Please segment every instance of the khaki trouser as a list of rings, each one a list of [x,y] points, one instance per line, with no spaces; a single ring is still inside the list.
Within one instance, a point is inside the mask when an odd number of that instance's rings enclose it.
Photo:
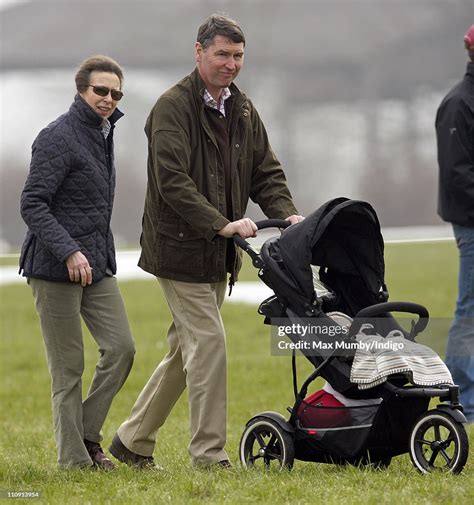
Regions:
[[[228,458],[225,452],[227,408],[226,401],[226,354],[225,331],[219,310],[224,300],[227,283],[190,283],[158,278],[163,290],[173,317],[173,322],[168,331],[169,352],[160,363],[135,402],[130,416],[119,428],[117,432],[122,442],[129,450],[144,456],[152,456],[154,449],[158,430],[164,423],[174,405],[186,387],[188,388],[191,431],[189,450],[193,463],[197,465],[211,464]]]
[[[106,277],[100,281],[84,288],[79,283],[53,282],[32,278],[28,279],[34,295],[36,307],[41,323],[49,369],[52,380],[52,400],[54,428],[58,455],[58,463],[60,467],[77,466],[90,466],[92,462],[84,444],[84,439],[95,442],[100,442],[102,438],[100,432],[113,399],[125,381],[132,366],[135,349],[123,302],[115,277]],[[100,357],[86,399],[82,400],[82,376],[84,368],[84,355],[81,325],[81,315],[99,347]]]

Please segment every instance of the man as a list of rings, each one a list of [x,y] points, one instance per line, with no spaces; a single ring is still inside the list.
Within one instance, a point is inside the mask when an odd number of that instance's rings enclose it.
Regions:
[[[20,267],[32,290],[41,324],[52,383],[53,420],[60,467],[91,467],[108,470],[114,469],[114,463],[105,456],[100,445],[102,427],[114,397],[125,381],[131,369],[135,350],[122,298],[114,276],[116,269],[114,242],[110,226],[115,184],[115,170],[113,160],[113,131],[117,120],[123,115],[116,107],[122,96],[123,71],[115,61],[105,56],[93,56],[82,63],[76,74],[76,96],[69,110],[42,130],[34,141],[30,170],[21,198],[21,215],[29,228],[21,252]],[[84,368],[84,356],[81,326],[81,315],[98,345],[100,356],[86,400],[82,401],[82,376]]]
[[[224,328],[219,310],[224,300],[227,273],[231,284],[235,281],[242,261],[231,239],[235,233],[245,238],[255,236],[256,224],[243,216],[250,196],[270,218],[287,218],[292,224],[302,220],[294,207],[281,166],[271,149],[264,126],[255,108],[233,83],[243,65],[245,40],[241,28],[229,17],[213,15],[200,26],[195,47],[196,69],[160,97],[148,118],[145,129],[148,139],[148,180],[141,241],[142,251],[139,266],[158,277],[173,317],[167,336],[170,349],[137,399],[130,416],[119,428],[109,451],[124,463],[140,467],[153,465],[153,454],[157,433],[184,389],[188,387],[191,428],[190,456],[195,466],[231,466],[224,448],[226,438],[226,349]]]
[[[466,33],[464,40],[470,61],[467,65],[467,71],[462,81],[455,86],[446,96],[439,107],[436,119],[436,129],[438,146],[439,178],[439,196],[438,213],[444,220],[452,223],[460,257],[459,290],[455,318],[449,332],[446,356],[446,363],[450,370],[454,381],[460,388],[460,396],[466,417],[470,422],[474,422],[474,24]]]

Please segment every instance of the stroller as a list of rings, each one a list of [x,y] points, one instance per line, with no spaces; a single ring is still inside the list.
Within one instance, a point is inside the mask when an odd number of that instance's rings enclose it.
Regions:
[[[321,351],[320,338],[313,333],[306,346],[295,346],[316,368],[298,389],[295,350],[292,354],[293,380],[295,403],[289,410],[289,419],[274,411],[261,412],[248,421],[240,441],[239,454],[243,467],[291,469],[295,460],[340,464],[367,465],[382,469],[388,467],[393,457],[408,452],[415,467],[422,473],[437,471],[460,473],[468,458],[468,439],[463,424],[467,422],[460,403],[458,385],[440,384],[428,387],[409,384],[406,374],[389,375],[384,382],[369,389],[361,389],[350,380],[354,351]],[[388,292],[384,282],[383,240],[377,215],[368,203],[340,197],[329,201],[300,223],[290,226],[286,220],[267,220],[256,223],[259,229],[272,227],[285,228],[279,236],[266,240],[259,252],[238,235],[233,239],[251,258],[261,280],[273,290],[274,295],[262,302],[258,311],[273,328],[283,320],[287,326],[308,322],[316,329],[345,325],[347,330],[331,338],[340,343],[354,342],[364,323],[373,322],[378,334],[385,336],[392,329],[400,330],[404,338],[414,342],[415,336],[426,328],[429,316],[426,307],[410,302],[388,302]],[[318,377],[325,379],[333,391],[352,401],[347,405],[316,402],[318,394],[306,398],[309,386]],[[404,330],[391,312],[416,314],[419,319],[411,321],[411,330]],[[301,335],[288,331],[286,335],[290,342],[301,344]],[[436,397],[441,401],[434,409],[428,410],[430,401]],[[315,278],[315,268],[319,267],[319,278]]]

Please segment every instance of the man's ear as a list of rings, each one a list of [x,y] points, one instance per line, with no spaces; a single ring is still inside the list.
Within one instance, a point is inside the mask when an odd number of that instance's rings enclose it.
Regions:
[[[195,60],[197,63],[202,61],[201,60],[203,49],[202,45],[200,42],[196,42],[195,45]]]

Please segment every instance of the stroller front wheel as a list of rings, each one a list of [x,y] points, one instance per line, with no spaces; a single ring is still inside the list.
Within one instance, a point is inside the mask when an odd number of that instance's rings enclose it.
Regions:
[[[278,423],[270,419],[262,417],[257,417],[248,424],[240,440],[239,452],[242,465],[247,468],[258,467],[268,469],[271,467],[276,467],[280,469],[291,469],[294,461],[294,445],[292,436],[281,428]]]
[[[468,438],[464,426],[449,415],[438,410],[432,410],[422,415],[415,424],[410,436],[410,457],[415,467],[422,473],[437,471],[456,473],[460,473],[465,465],[468,457]]]

